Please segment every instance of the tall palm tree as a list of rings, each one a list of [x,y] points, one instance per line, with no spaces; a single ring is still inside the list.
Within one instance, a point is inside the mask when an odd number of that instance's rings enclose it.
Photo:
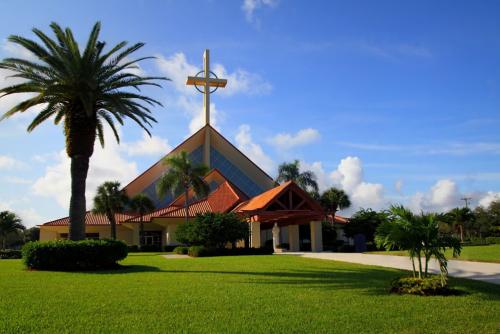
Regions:
[[[0,214],[0,235],[2,238],[2,249],[6,249],[6,242],[7,236],[11,233],[20,231],[25,230],[25,226],[22,224],[22,220],[14,213],[9,211],[2,211]]]
[[[182,191],[185,193],[185,219],[188,223],[189,213],[189,200],[188,202],[189,189],[192,187],[195,194],[202,197],[207,195],[209,192],[209,186],[204,179],[204,176],[208,173],[209,169],[205,164],[198,164],[194,165],[189,158],[187,152],[183,151],[180,154],[165,158],[163,162],[168,168],[165,174],[162,175],[157,184],[157,191],[159,196],[163,197],[169,192],[175,195]]]
[[[323,207],[327,213],[331,213],[333,217],[333,222],[335,222],[335,215],[338,210],[346,209],[351,206],[351,202],[348,195],[342,190],[334,187],[332,187],[323,192],[320,198],[320,202]]]
[[[116,182],[107,181],[109,182],[105,182],[97,188],[97,192],[94,198],[94,205],[93,212],[99,214],[105,214],[110,223],[111,227],[111,237],[114,241],[116,238],[116,223],[115,214],[123,211],[129,200],[124,191],[120,189],[120,183],[115,181]]]
[[[130,208],[134,211],[139,214],[140,218],[140,245],[142,246],[144,242],[144,231],[143,216],[151,212],[156,208],[153,202],[146,194],[141,193],[134,196],[130,201]]]
[[[66,139],[66,151],[71,160],[71,195],[69,213],[70,224],[69,237],[73,240],[83,239],[85,235],[85,214],[86,208],[85,189],[90,157],[93,153],[96,136],[104,146],[103,124],[107,122],[118,142],[119,138],[115,123],[123,124],[125,118],[130,118],[149,134],[147,127],[156,121],[151,115],[150,107],[157,105],[161,106],[160,102],[131,90],[147,85],[160,86],[155,80],[167,78],[140,76],[129,71],[137,66],[138,62],[152,57],[145,57],[129,60],[130,56],[145,44],[139,43],[126,47],[128,42],[122,42],[104,52],[105,42],[98,41],[101,24],[97,21],[92,30],[85,47],[82,51],[69,28],[63,30],[56,22],[50,25],[55,37],[51,38],[38,29],[33,29],[33,33],[40,39],[41,44],[26,38],[14,35],[9,37],[9,41],[18,45],[30,52],[37,61],[15,58],[7,58],[0,62],[0,68],[6,69],[14,73],[13,77],[24,79],[22,83],[0,89],[0,97],[21,93],[33,93],[31,97],[21,102],[6,112],[0,119],[5,119],[36,106],[43,107],[27,128],[28,133],[53,116],[56,126],[62,122]]]
[[[304,190],[313,193],[318,193],[318,186],[314,172],[308,171],[300,172],[300,164],[299,160],[295,160],[289,163],[285,162],[279,165],[278,170],[278,175],[275,181],[279,183],[290,181],[294,181],[298,185]]]

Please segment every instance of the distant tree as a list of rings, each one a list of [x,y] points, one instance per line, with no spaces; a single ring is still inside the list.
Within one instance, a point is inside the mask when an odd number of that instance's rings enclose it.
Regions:
[[[120,189],[120,183],[115,181],[116,182],[107,181],[109,182],[105,182],[97,188],[97,192],[94,198],[94,205],[93,212],[99,214],[104,214],[110,222],[111,228],[111,239],[116,240],[116,223],[115,214],[123,211],[128,202],[128,198],[123,190]]]
[[[464,231],[467,225],[474,219],[474,215],[472,211],[466,207],[461,208],[455,208],[446,213],[444,217],[448,223],[452,226],[453,230],[457,231],[457,233],[460,237],[460,241],[463,242],[464,240]]]
[[[36,226],[29,228],[24,231],[24,236],[25,242],[32,241],[38,241],[40,237],[40,228]]]
[[[314,172],[308,171],[300,172],[300,164],[299,160],[295,160],[289,163],[285,162],[279,165],[278,170],[278,175],[275,182],[281,183],[289,181],[293,181],[304,190],[308,192],[313,194],[314,198],[314,193],[318,193],[318,186]]]
[[[446,249],[451,249],[453,252],[453,256],[459,256],[461,249],[461,245],[458,239],[448,235],[444,235],[439,232],[438,222],[434,213],[415,215],[408,209],[402,206],[392,206],[389,211],[390,215],[389,219],[380,224],[376,231],[375,241],[378,247],[382,247],[388,250],[395,249],[407,250],[412,261],[413,273],[415,278],[417,271],[419,279],[428,275],[428,263],[433,257],[440,263],[442,281],[443,287],[446,283],[447,271],[447,260],[445,256]],[[418,265],[418,271],[415,264],[415,259],[417,259]],[[422,262],[422,257],[424,257],[424,265]]]
[[[139,214],[140,218],[140,244],[143,245],[144,243],[144,229],[143,216],[155,210],[155,206],[153,202],[146,194],[141,193],[134,196],[130,201],[130,206],[132,210]]]
[[[157,192],[160,197],[164,197],[169,191],[174,195],[182,191],[184,192],[185,198],[185,221],[188,222],[189,218],[189,190],[192,186],[194,193],[198,196],[206,196],[209,192],[210,189],[204,178],[210,169],[204,164],[193,164],[189,158],[187,152],[183,151],[180,154],[165,158],[162,163],[168,167],[166,172],[160,178],[157,184]]]
[[[130,59],[133,53],[143,47],[144,43],[138,43],[126,48],[127,42],[121,42],[104,53],[105,43],[98,40],[101,25],[98,21],[93,28],[83,50],[81,50],[70,28],[63,29],[56,22],[49,25],[56,38],[51,38],[37,28],[32,30],[41,43],[13,34],[7,39],[27,51],[36,60],[13,58],[7,58],[0,62],[0,68],[13,72],[13,76],[25,81],[0,89],[0,98],[13,94],[23,94],[27,97],[0,117],[0,121],[39,105],[41,109],[28,127],[28,133],[53,116],[56,125],[63,121],[66,141],[66,151],[71,160],[71,193],[69,209],[69,239],[80,240],[85,238],[85,217],[86,205],[85,190],[90,158],[93,154],[96,137],[104,147],[104,136],[103,123],[108,123],[118,142],[119,136],[115,126],[115,121],[123,125],[125,119],[129,118],[135,122],[149,134],[147,127],[156,120],[151,116],[150,106],[161,105],[161,103],[149,97],[130,91],[148,85],[159,86],[156,80],[165,78],[140,76],[129,70],[137,68],[138,62],[152,57],[145,57]]]
[[[367,242],[373,242],[375,233],[379,225],[386,221],[388,218],[388,212],[377,212],[369,208],[365,209],[362,208],[351,216],[349,223],[344,226],[344,232],[347,236],[352,238],[357,234],[363,234],[365,237]]]
[[[207,247],[224,248],[229,243],[234,244],[239,240],[247,240],[249,233],[248,223],[234,213],[214,213],[208,212],[206,213],[197,215],[195,219],[179,225],[176,230],[176,239],[182,243],[192,245],[202,245]]]
[[[343,190],[333,187],[332,187],[323,192],[320,198],[320,202],[325,211],[333,216],[333,221],[334,221],[337,210],[341,210],[350,207],[351,203],[349,197]]]
[[[12,233],[17,233],[17,232],[25,230],[25,226],[22,224],[22,220],[14,213],[9,211],[2,211],[0,214],[0,235],[2,238],[2,249],[6,249],[7,239],[8,235]]]

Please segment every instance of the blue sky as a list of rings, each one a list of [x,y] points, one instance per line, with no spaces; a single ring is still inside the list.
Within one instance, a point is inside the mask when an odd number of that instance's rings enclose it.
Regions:
[[[460,197],[471,196],[474,204],[488,204],[500,191],[500,38],[499,3],[495,1],[417,1],[287,1],[265,0],[215,1],[92,1],[79,2],[57,1],[3,1],[0,16],[0,56],[26,55],[5,41],[10,34],[34,37],[30,31],[34,27],[47,31],[51,20],[70,27],[82,43],[96,20],[103,22],[101,38],[111,44],[124,40],[147,43],[139,54],[157,56],[157,60],[144,63],[139,71],[154,75],[166,75],[174,80],[160,89],[150,89],[148,93],[164,102],[166,108],[156,108],[155,115],[160,122],[153,129],[154,139],[148,139],[131,123],[121,129],[124,145],[117,146],[110,138],[105,151],[97,150],[92,162],[89,183],[89,197],[98,183],[111,178],[125,183],[146,168],[201,125],[201,96],[182,84],[186,76],[201,67],[203,49],[210,48],[216,74],[229,78],[228,88],[213,95],[215,126],[229,139],[274,176],[278,163],[296,158],[301,160],[303,168],[315,170],[322,188],[334,185],[345,189],[353,197],[354,206],[347,214],[360,207],[380,208],[399,201],[417,210],[445,210],[462,203]],[[69,188],[67,160],[64,156],[62,130],[49,122],[29,135],[24,131],[33,113],[0,122],[0,208],[15,210],[31,225],[65,215]],[[0,112],[4,112],[15,100],[0,98]],[[6,73],[0,71],[0,84],[7,84]]]

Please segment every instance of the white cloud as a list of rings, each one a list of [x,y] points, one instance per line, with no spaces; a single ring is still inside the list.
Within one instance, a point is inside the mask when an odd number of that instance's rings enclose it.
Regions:
[[[21,219],[23,224],[27,227],[32,227],[43,223],[47,221],[47,218],[39,214],[33,207],[26,208],[30,204],[30,200],[23,200],[17,203],[11,202],[7,202],[0,200],[0,211],[7,210],[13,212],[18,215]]]
[[[387,204],[387,200],[385,196],[383,184],[366,182],[364,178],[362,161],[357,157],[348,156],[340,161],[336,169],[328,173],[324,169],[321,162],[317,161],[312,163],[301,161],[300,166],[301,171],[309,170],[315,173],[320,190],[323,191],[332,186],[342,189],[349,195],[352,204],[350,208],[343,210],[340,214],[349,216],[354,212],[361,208],[371,208],[375,210],[384,208]]]
[[[32,182],[33,181],[25,178],[14,176],[6,176],[2,179],[6,182],[9,183],[22,185],[23,184],[31,184]]]
[[[13,168],[21,166],[22,164],[21,162],[11,157],[3,155],[0,155],[0,169],[13,169]]]
[[[255,12],[259,9],[263,7],[274,7],[278,4],[278,0],[244,0],[241,8],[245,14],[246,19],[248,22],[260,25],[260,21],[255,17]]]
[[[2,45],[2,50],[14,57],[28,60],[33,61],[37,59],[35,55],[25,48],[17,44],[9,42],[10,41],[5,40]]]
[[[456,182],[450,179],[443,179],[438,181],[426,192],[416,192],[414,195],[410,196],[408,205],[414,212],[418,212],[422,211],[427,212],[444,212],[461,205],[461,200],[462,195],[459,190]]]
[[[289,149],[294,147],[306,145],[318,141],[320,138],[320,134],[318,130],[311,128],[300,129],[296,134],[284,133],[280,133],[273,137],[269,139],[269,143],[280,149]]]
[[[274,169],[275,165],[273,161],[269,156],[264,153],[261,146],[255,143],[252,138],[250,131],[250,126],[246,124],[241,124],[238,131],[236,135],[235,140],[238,148],[251,160],[268,173],[270,174]]]
[[[251,73],[243,69],[237,69],[231,73],[228,72],[222,64],[215,64],[212,69],[215,74],[220,78],[227,79],[228,81],[227,86],[223,89],[217,91],[222,95],[230,96],[235,94],[260,95],[267,94],[271,92],[273,88],[271,84],[263,79],[259,74]]]
[[[151,137],[144,132],[141,140],[135,142],[125,143],[122,144],[121,148],[125,150],[129,156],[134,156],[149,155],[153,156],[157,156],[164,155],[171,151],[172,147],[169,145],[167,140],[157,136],[151,136]]]
[[[478,202],[479,205],[485,208],[489,206],[491,202],[500,200],[500,192],[497,192],[489,191],[481,197]]]
[[[364,181],[363,168],[361,158],[349,156],[343,159],[342,159],[337,168],[330,175],[334,183],[344,190],[350,196],[352,204],[350,209],[345,211],[352,212],[357,210],[360,208],[371,208],[375,210],[380,209],[386,204],[386,200],[384,196],[384,188],[382,184],[376,183],[371,183]]]
[[[87,208],[91,208],[96,188],[105,181],[119,181],[124,185],[138,175],[137,166],[135,162],[130,162],[121,155],[121,149],[109,132],[107,132],[106,139],[106,145],[103,150],[96,141],[95,151],[90,160],[90,166],[87,181],[87,189],[86,193],[87,203]],[[65,150],[61,150],[55,163],[46,167],[45,174],[35,181],[32,188],[36,195],[52,198],[54,198],[61,207],[67,209],[69,206],[71,184],[70,169],[70,160],[67,156]]]

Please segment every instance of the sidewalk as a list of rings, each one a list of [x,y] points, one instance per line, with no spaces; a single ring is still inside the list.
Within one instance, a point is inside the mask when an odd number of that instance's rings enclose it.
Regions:
[[[282,255],[292,255],[318,259],[331,260],[378,266],[408,270],[412,270],[411,258],[402,256],[381,255],[357,253],[339,253],[323,252],[319,253],[305,252],[287,252]],[[450,276],[477,280],[496,284],[500,284],[500,264],[468,261],[448,260],[448,271]],[[440,273],[438,262],[433,259],[429,264],[429,271],[433,273]]]

